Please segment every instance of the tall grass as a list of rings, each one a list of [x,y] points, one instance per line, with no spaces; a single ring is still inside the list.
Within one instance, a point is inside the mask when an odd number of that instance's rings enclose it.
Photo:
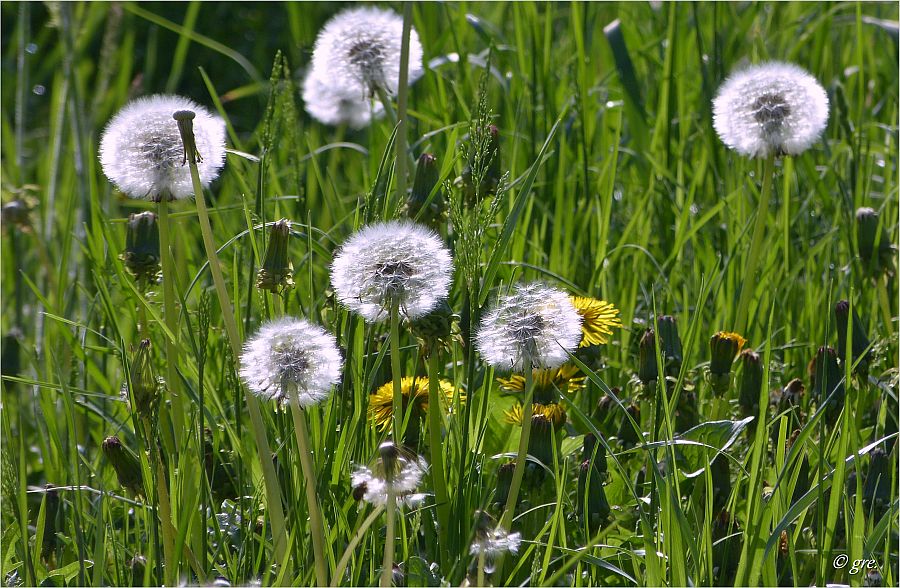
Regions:
[[[369,395],[392,377],[388,327],[368,325],[336,304],[327,276],[332,253],[359,225],[393,214],[402,151],[436,154],[452,209],[441,231],[453,248],[458,267],[450,301],[460,334],[426,366],[407,327],[400,332],[400,371],[409,376],[438,372],[465,395],[440,422],[448,516],[439,518],[429,475],[422,486],[427,500],[396,518],[396,580],[411,585],[476,583],[478,558],[468,554],[480,509],[498,518],[497,472],[518,447],[519,429],[503,419],[512,404],[473,349],[470,338],[485,307],[518,280],[536,280],[615,303],[625,324],[607,344],[572,358],[587,379],[584,389],[561,392],[569,423],[554,438],[546,475],[526,477],[513,526],[524,538],[518,554],[501,559],[487,579],[494,585],[799,585],[898,581],[897,354],[897,280],[893,275],[873,278],[857,254],[854,211],[864,205],[879,211],[881,231],[896,244],[898,213],[898,10],[893,3],[421,3],[407,8],[425,49],[427,74],[409,89],[402,141],[388,119],[359,132],[322,126],[303,114],[298,89],[318,29],[340,6],[322,3],[3,3],[2,168],[2,582],[12,585],[144,585],[182,577],[185,581],[309,585],[316,581],[307,499],[291,414],[266,403],[259,407],[284,505],[288,565],[278,565],[271,504],[230,337],[244,339],[283,302],[283,313],[305,316],[336,334],[345,355],[345,376],[329,402],[305,410],[325,533],[323,550],[330,577],[351,545],[344,573],[332,582],[374,586],[380,578],[386,518],[355,500],[349,478],[353,465],[370,463],[383,436],[367,418]],[[122,198],[102,175],[96,156],[100,133],[114,112],[134,96],[174,91],[212,107],[227,121],[230,151],[223,176],[204,194],[223,283],[214,284],[195,205],[187,201],[170,205],[178,313],[173,332],[166,331],[161,286],[142,293],[121,262],[127,216],[153,204]],[[764,163],[728,152],[712,131],[710,104],[719,83],[741,63],[788,60],[808,69],[827,89],[832,109],[825,137],[806,153],[777,161],[756,280],[744,281]],[[735,384],[717,398],[705,377],[710,335],[735,325],[742,288],[751,290],[744,336],[763,361],[763,385],[754,410],[741,411]],[[166,572],[155,498],[123,489],[100,444],[114,434],[136,452],[144,479],[156,475],[147,443],[159,444],[177,537]],[[149,323],[155,368],[184,399],[163,395],[158,439],[146,439],[121,389],[130,378],[143,315]],[[834,303],[849,299],[872,343],[868,372],[842,361],[839,396],[808,364],[822,344],[838,348]],[[461,176],[487,122],[499,127],[502,178],[497,196],[478,213],[459,204]],[[291,218],[295,287],[279,301],[254,287],[271,221]],[[590,432],[608,457],[601,487],[611,511],[594,522],[578,515],[582,447]],[[659,378],[644,385],[638,379],[641,336],[665,315],[675,316],[683,359],[667,362],[661,337],[649,339]],[[795,377],[807,388],[795,409],[769,400]],[[875,563],[870,571],[834,565],[842,555]],[[177,345],[178,366],[164,364],[166,341]],[[417,449],[426,456],[430,438],[422,428]]]

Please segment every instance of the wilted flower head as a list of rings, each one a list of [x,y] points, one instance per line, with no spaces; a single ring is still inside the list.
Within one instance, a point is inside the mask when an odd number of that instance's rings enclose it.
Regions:
[[[143,481],[140,461],[136,454],[115,436],[109,436],[101,443],[101,449],[114,468],[120,485],[136,495],[143,495]]]
[[[548,369],[560,366],[568,359],[568,354],[575,350],[581,338],[581,318],[567,294],[554,288],[537,283],[521,284],[514,293],[503,296],[492,310],[484,315],[476,339],[478,350],[487,363],[501,370],[521,372],[536,366]]]
[[[401,44],[403,27],[403,19],[391,10],[367,6],[345,10],[328,21],[319,33],[314,48],[312,67],[326,84],[345,93],[355,92],[361,98],[373,95],[378,87],[390,94],[395,94],[399,88]],[[422,75],[422,47],[415,29],[410,29],[409,45],[408,82],[412,83]]]
[[[429,379],[425,377],[403,377],[401,381],[402,407],[404,414],[408,408],[409,402],[413,402],[413,414],[418,417],[424,416],[429,409]],[[386,430],[392,422],[393,416],[393,380],[378,388],[375,393],[370,396],[369,403],[369,417],[375,424],[379,430]],[[445,403],[445,408],[449,408],[452,404],[456,389],[450,381],[441,379],[439,383],[439,396]],[[464,401],[464,393],[460,392],[460,399]]]
[[[732,74],[721,86],[713,103],[713,122],[720,139],[730,148],[747,157],[762,157],[785,154],[796,155],[808,149],[823,133],[828,121],[829,104],[826,92],[815,78],[797,65],[778,62],[770,62],[748,67]]]
[[[344,124],[354,130],[363,128],[384,117],[384,107],[380,102],[369,100],[357,90],[348,91],[345,87],[334,84],[324,75],[316,69],[310,69],[303,83],[303,99],[307,113],[321,123],[332,126],[336,126]]]
[[[193,195],[193,187],[189,169],[187,165],[180,130],[173,114],[179,111],[192,111],[195,115],[192,125],[198,154],[198,170],[201,182],[205,188],[217,177],[225,162],[225,125],[223,120],[187,98],[173,95],[155,95],[135,100],[123,107],[107,125],[100,143],[100,158],[103,172],[117,188],[131,198],[146,199],[158,202],[163,199],[182,199]]]
[[[613,328],[623,326],[619,317],[619,310],[609,302],[588,297],[570,296],[571,300],[576,309],[583,319],[582,326],[583,336],[580,343],[581,347],[604,344],[608,342]]]
[[[411,320],[424,315],[435,309],[448,295],[452,272],[452,261],[450,253],[436,233],[422,226],[406,221],[391,221],[367,226],[349,238],[334,257],[331,270],[331,280],[339,300],[352,311],[357,312],[371,323],[388,318],[391,305],[396,299],[402,313]]]
[[[340,381],[342,361],[334,336],[319,327],[301,319],[285,317],[265,323],[255,335],[246,342],[240,360],[240,375],[251,392],[263,398],[286,402],[292,389],[296,392],[301,406],[311,405],[326,399],[333,385]]]
[[[385,442],[379,447],[377,459],[371,467],[360,466],[350,475],[355,497],[376,506],[387,505],[389,494],[398,500],[408,502],[418,497],[414,493],[427,470],[427,465],[421,457],[403,450],[391,442]]]
[[[493,570],[492,559],[507,553],[517,553],[521,542],[521,534],[517,532],[511,533],[501,527],[497,527],[490,515],[482,511],[476,511],[476,525],[475,534],[470,549],[470,554],[475,556],[486,555],[486,560],[485,572],[490,574]]]

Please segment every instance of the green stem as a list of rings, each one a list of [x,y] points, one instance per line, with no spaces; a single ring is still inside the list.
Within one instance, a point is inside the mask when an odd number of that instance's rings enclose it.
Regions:
[[[531,430],[533,394],[533,369],[530,361],[526,361],[525,366],[525,399],[523,409],[522,427],[515,467],[511,484],[500,526],[508,530],[512,528],[512,522],[520,488],[523,479]]]
[[[317,484],[315,470],[311,454],[311,450],[305,415],[299,401],[297,390],[291,387],[290,397],[292,413],[300,457],[301,469],[304,477],[305,489],[310,520],[310,534],[313,545],[316,579],[320,587],[328,586],[328,573],[323,544],[326,535],[316,493]]]
[[[408,86],[408,70],[412,3],[406,2],[404,6],[403,17],[403,26],[401,40],[400,65],[397,94],[398,111],[397,115],[396,164],[397,208],[406,200],[407,178],[407,131],[406,127]]]
[[[244,394],[250,417],[252,429],[263,473],[268,510],[271,520],[276,562],[287,569],[284,577],[291,577],[292,562],[287,553],[288,543],[280,489],[272,455],[265,433],[265,427],[257,399],[244,386]],[[241,348],[237,325],[220,266],[196,162],[196,155],[193,149],[186,149],[202,236],[227,335],[235,361],[240,357]],[[190,143],[194,144],[190,125],[184,125],[191,134]],[[179,120],[180,128],[186,122]],[[186,132],[182,129],[182,139]]]
[[[156,485],[156,491],[157,505],[163,539],[164,568],[165,582],[167,586],[173,586],[177,580],[177,567],[175,559],[175,540],[176,534],[172,520],[171,507],[166,482],[166,478],[159,450],[154,439],[156,438],[152,433],[152,427],[149,419],[144,418],[142,421],[151,458],[151,466],[154,470],[153,475]]]
[[[485,574],[486,556],[483,548],[479,553],[478,559],[477,582],[477,587],[482,587],[486,586],[485,579]]]
[[[734,332],[744,333],[747,325],[747,315],[751,299],[755,290],[756,281],[755,276],[761,254],[761,248],[766,230],[766,225],[771,197],[771,189],[775,168],[775,155],[770,155],[765,162],[756,220],[750,248],[746,261],[741,282],[741,291],[736,318],[734,325]]]
[[[878,293],[879,304],[883,316],[883,320],[890,339],[893,340],[894,335],[894,331],[892,319],[892,314],[890,306],[890,299],[886,283],[888,278],[884,277],[885,278],[879,278],[877,287]]]
[[[446,484],[443,460],[442,427],[442,410],[443,402],[440,396],[439,361],[437,345],[433,345],[428,360],[428,382],[429,404],[428,412],[429,426],[429,439],[431,463],[431,469],[439,527],[441,533],[447,533],[449,517],[449,499]],[[442,555],[446,552],[441,550]]]
[[[356,546],[362,538],[368,529],[380,515],[384,507],[378,505],[363,522],[354,535],[349,543],[335,569],[335,573],[332,579],[331,586],[335,587],[339,585],[340,580],[349,561],[355,551]]]
[[[399,298],[395,296],[391,303],[390,320],[390,350],[393,396],[392,410],[393,416],[393,435],[394,441],[398,446],[402,444],[403,422],[402,399],[400,343],[399,328]]]
[[[165,324],[176,338],[178,334],[178,320],[175,296],[175,270],[171,245],[171,238],[168,200],[170,196],[164,192],[158,205],[158,220],[162,274]],[[172,398],[172,413],[176,443],[177,447],[181,447],[182,436],[185,429],[184,422],[185,407],[183,405],[183,399],[179,391],[177,368],[178,362],[178,349],[177,342],[165,336],[166,382],[167,388]]]
[[[395,494],[390,488],[387,495],[386,512],[386,533],[382,571],[380,584],[381,588],[386,588],[392,586],[395,534],[395,520],[397,507]]]

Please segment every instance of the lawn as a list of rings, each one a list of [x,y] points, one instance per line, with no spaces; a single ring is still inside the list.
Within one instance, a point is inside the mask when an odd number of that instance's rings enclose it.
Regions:
[[[430,2],[402,4],[182,2],[2,3],[2,351],[0,583],[12,586],[190,585],[501,586],[898,585],[899,520],[898,417],[898,19],[897,3],[705,2]]]

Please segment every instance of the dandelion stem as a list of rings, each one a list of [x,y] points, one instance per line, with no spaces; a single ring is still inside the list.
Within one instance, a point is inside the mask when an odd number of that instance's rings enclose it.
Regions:
[[[393,565],[394,557],[395,521],[397,505],[397,501],[391,484],[388,484],[386,508],[386,533],[382,571],[380,583],[381,588],[386,588],[392,586]]]
[[[486,557],[485,552],[482,548],[479,553],[478,559],[477,582],[477,587],[482,587],[486,586],[485,579],[485,573]]]
[[[175,541],[176,533],[172,522],[171,507],[166,482],[165,470],[162,466],[161,456],[158,447],[154,441],[157,437],[153,434],[151,422],[148,418],[143,418],[142,422],[151,458],[151,466],[153,470],[153,476],[156,486],[156,501],[161,522],[163,541],[163,549],[165,582],[167,586],[175,585],[177,578],[177,566],[175,560]]]
[[[775,155],[770,155],[765,161],[761,188],[759,199],[756,221],[750,248],[747,256],[741,281],[741,292],[734,327],[734,332],[745,333],[750,300],[755,290],[756,281],[755,274],[759,263],[760,251],[765,233],[771,194],[772,181],[775,170]]]
[[[384,507],[378,505],[362,523],[352,538],[342,556],[335,569],[335,573],[332,579],[331,586],[335,587],[339,585],[340,580],[349,561],[355,550],[356,546],[363,537],[368,528],[375,522],[380,515]]]
[[[328,586],[328,572],[323,545],[323,541],[326,535],[316,493],[317,484],[315,470],[312,460],[310,443],[305,414],[299,402],[298,392],[294,386],[289,386],[291,407],[300,458],[301,469],[303,474],[310,521],[310,534],[313,545],[316,579],[320,587]]]
[[[399,323],[399,298],[395,296],[392,300],[390,313],[390,350],[393,393],[392,411],[393,415],[393,436],[396,444],[402,444],[402,424],[403,420],[402,399],[400,348]]]
[[[446,533],[449,525],[449,500],[446,485],[443,460],[443,446],[441,438],[442,428],[442,403],[439,394],[440,380],[437,345],[433,345],[430,351],[428,362],[428,382],[429,404],[428,412],[429,424],[429,439],[431,462],[431,469],[435,498],[440,533]]]
[[[397,101],[398,105],[397,120],[396,156],[395,160],[397,196],[397,207],[406,199],[407,177],[407,127],[406,122],[407,110],[409,52],[412,3],[406,2],[404,6],[401,42],[400,63]]]
[[[175,298],[175,273],[171,238],[168,201],[170,197],[167,193],[163,193],[158,204],[158,220],[162,273],[164,308],[164,318],[166,325],[174,336],[178,337],[178,319]],[[172,397],[172,413],[176,443],[180,447],[183,433],[185,408],[183,404],[183,398],[179,392],[177,368],[178,362],[178,349],[177,342],[165,336],[166,382],[166,386]]]
[[[266,493],[267,507],[271,520],[276,561],[286,569],[284,577],[290,577],[292,568],[291,559],[287,556],[288,542],[283,511],[282,498],[272,454],[265,433],[265,427],[259,405],[255,397],[244,386],[244,393],[256,445],[262,469]],[[196,162],[196,153],[194,149],[185,147],[185,151],[189,165],[203,240],[226,331],[234,359],[240,356],[241,348],[237,325],[220,266]],[[182,133],[182,141],[189,135],[189,145],[194,146],[191,120],[178,120],[179,126]]]
[[[885,327],[891,339],[893,339],[894,333],[892,318],[892,312],[890,306],[890,299],[885,278],[879,278],[877,287],[879,303],[885,324]]]
[[[531,429],[533,394],[533,374],[532,363],[530,359],[525,362],[525,399],[523,408],[522,427],[516,463],[505,508],[500,525],[506,529],[511,529],[516,504],[524,473],[527,457],[527,452]]]

